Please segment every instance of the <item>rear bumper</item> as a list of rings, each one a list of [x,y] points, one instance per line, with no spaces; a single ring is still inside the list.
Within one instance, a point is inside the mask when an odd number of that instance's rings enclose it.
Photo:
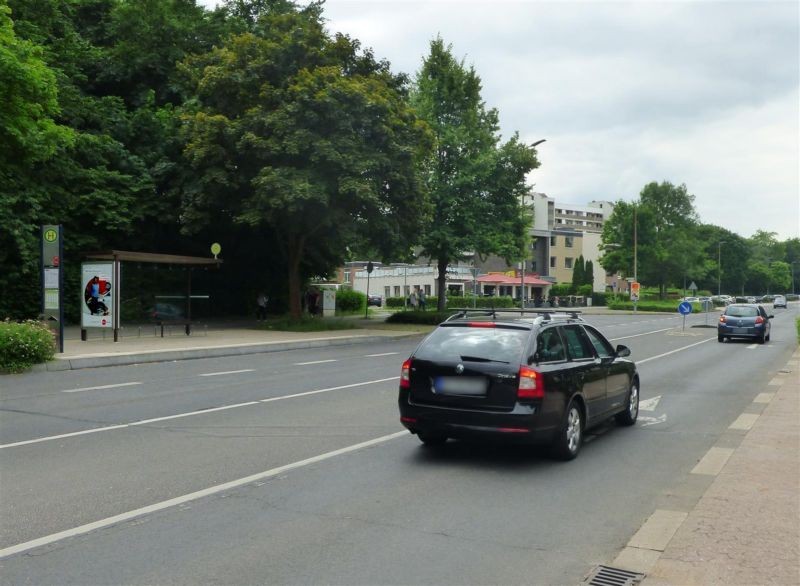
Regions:
[[[718,327],[718,335],[722,336],[731,337],[754,338],[759,338],[767,331],[764,325],[760,324],[754,327],[740,328],[720,324]]]
[[[407,393],[401,393],[399,401],[401,423],[413,433],[442,434],[452,438],[501,439],[516,442],[534,444],[551,443],[558,428],[558,424],[541,415],[535,407],[518,404],[514,411],[501,413],[481,411],[452,409],[410,404]]]

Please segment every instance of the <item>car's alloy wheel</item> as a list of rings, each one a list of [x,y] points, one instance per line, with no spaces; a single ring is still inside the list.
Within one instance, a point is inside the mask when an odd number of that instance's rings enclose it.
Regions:
[[[569,460],[573,459],[577,456],[581,446],[582,441],[583,423],[583,415],[579,405],[575,402],[571,401],[567,409],[566,416],[559,432],[552,446],[552,452],[555,457],[562,460]]]
[[[718,341],[719,343],[723,343],[725,339],[726,338],[722,335],[718,335]]]
[[[628,395],[627,404],[625,411],[619,413],[614,417],[619,424],[629,426],[635,424],[638,417],[640,395],[639,397],[638,381],[634,380],[631,384]]]

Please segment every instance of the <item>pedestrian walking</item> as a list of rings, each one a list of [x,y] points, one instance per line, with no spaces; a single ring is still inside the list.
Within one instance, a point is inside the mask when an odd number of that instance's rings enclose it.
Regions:
[[[412,309],[412,311],[417,311],[418,307],[418,303],[419,301],[417,295],[416,289],[413,289],[410,294],[410,302]]]
[[[419,292],[418,299],[421,310],[424,311],[426,310],[426,296],[424,290],[420,287]]]
[[[268,298],[263,291],[258,294],[257,299],[257,318],[259,321],[266,320],[267,314],[267,310]]]

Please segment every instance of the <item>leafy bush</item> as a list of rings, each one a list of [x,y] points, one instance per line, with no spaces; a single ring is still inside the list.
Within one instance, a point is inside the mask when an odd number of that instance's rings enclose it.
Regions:
[[[594,292],[591,294],[592,302],[592,306],[606,306],[607,293]]]
[[[572,283],[556,283],[551,286],[549,294],[551,296],[556,296],[561,297],[570,295],[572,292]]]
[[[471,308],[474,302],[477,308],[510,308],[515,306],[515,302],[513,298],[509,296],[495,297],[477,297],[471,296],[448,296],[446,307]],[[390,308],[402,308],[404,305],[404,297],[391,297],[386,299],[386,306]],[[439,299],[433,295],[426,298],[426,308],[435,310]]]
[[[336,306],[339,311],[344,312],[363,312],[366,307],[366,300],[367,298],[365,294],[351,289],[342,288],[337,292],[336,299]]]
[[[52,334],[44,323],[32,321],[20,323],[6,321],[0,323],[0,371],[17,372],[23,371],[38,363],[45,362],[53,358],[55,350]]]
[[[403,324],[413,324],[436,325],[444,321],[456,312],[448,311],[443,312],[433,311],[401,311],[393,314],[388,317],[386,323]]]
[[[258,325],[258,329],[264,329],[278,331],[305,332],[337,330],[353,329],[357,329],[358,325],[350,321],[339,319],[329,319],[304,315],[298,319],[294,319],[288,316],[271,319]]]
[[[585,284],[587,285],[582,285],[578,287],[577,291],[577,295],[587,297],[591,296],[593,292],[593,288],[591,284]]]

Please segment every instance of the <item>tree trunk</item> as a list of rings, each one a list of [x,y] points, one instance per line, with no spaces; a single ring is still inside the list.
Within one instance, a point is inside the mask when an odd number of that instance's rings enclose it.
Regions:
[[[299,319],[301,316],[301,282],[299,269],[303,251],[305,238],[301,236],[296,238],[289,235],[287,244],[288,267],[289,303],[289,311],[292,318]]]
[[[441,312],[446,310],[446,270],[449,263],[448,263],[447,259],[443,259],[439,258],[437,264],[438,268],[437,285],[438,289],[437,310]]]

